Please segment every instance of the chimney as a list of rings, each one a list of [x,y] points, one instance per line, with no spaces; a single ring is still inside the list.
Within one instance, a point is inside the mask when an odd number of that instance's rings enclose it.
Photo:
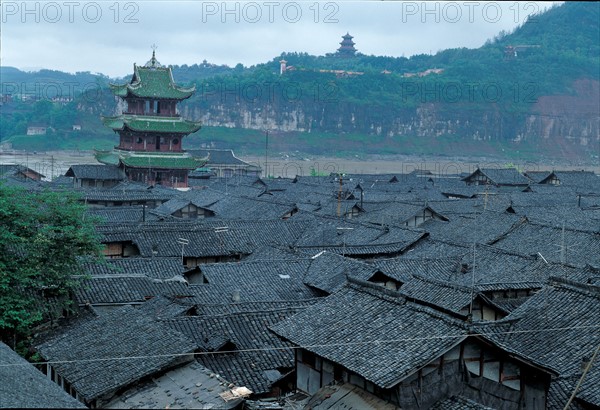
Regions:
[[[236,303],[240,302],[240,290],[234,290],[232,294],[232,300],[235,304]]]

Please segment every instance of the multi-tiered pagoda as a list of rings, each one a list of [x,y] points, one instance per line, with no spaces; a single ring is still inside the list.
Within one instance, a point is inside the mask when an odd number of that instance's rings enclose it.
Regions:
[[[337,51],[337,56],[342,57],[354,57],[357,51],[354,45],[356,44],[352,41],[353,37],[349,33],[345,33],[347,34],[341,37],[344,39],[340,42],[340,46]]]
[[[114,94],[124,100],[126,107],[120,116],[102,117],[103,123],[120,135],[119,145],[111,151],[96,151],[96,158],[99,162],[118,166],[123,169],[129,180],[141,182],[151,185],[157,184],[174,187],[188,187],[188,172],[202,165],[201,160],[193,157],[182,149],[182,139],[187,135],[198,131],[201,127],[200,123],[186,120],[177,114],[177,103],[192,96],[196,87],[185,88],[177,86],[174,82],[171,68],[162,66],[156,59],[154,51],[151,58],[142,68],[134,64],[134,73],[130,82],[122,85],[110,85]]]

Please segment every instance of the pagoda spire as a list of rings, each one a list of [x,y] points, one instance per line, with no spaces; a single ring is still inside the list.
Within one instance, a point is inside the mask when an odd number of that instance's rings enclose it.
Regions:
[[[157,49],[157,45],[153,43],[151,47],[153,51],[152,54],[152,58],[145,64],[145,68],[146,67],[154,68],[163,67],[157,60],[155,56],[155,50]]]

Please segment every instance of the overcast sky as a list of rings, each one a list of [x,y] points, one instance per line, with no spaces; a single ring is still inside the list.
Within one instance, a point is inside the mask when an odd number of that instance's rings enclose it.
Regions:
[[[157,59],[163,64],[191,65],[202,61],[233,66],[238,63],[248,66],[268,61],[283,52],[305,52],[317,55],[333,52],[339,47],[341,36],[347,32],[353,35],[358,51],[368,55],[407,56],[459,47],[477,48],[502,30],[509,31],[524,21],[528,15],[551,6],[551,2],[467,2],[309,1],[266,1],[243,2],[203,1],[82,1],[28,2],[3,0],[1,4],[1,65],[27,69],[46,68],[70,72],[83,71],[99,72],[116,78],[131,74],[133,63],[143,64],[151,57],[153,43],[157,45]]]

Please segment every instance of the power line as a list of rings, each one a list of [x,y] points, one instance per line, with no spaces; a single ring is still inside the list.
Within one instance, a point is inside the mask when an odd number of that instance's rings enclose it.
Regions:
[[[572,394],[569,399],[564,408],[564,410],[568,410],[569,407],[581,385],[592,365],[597,355],[600,350],[600,345],[598,345],[592,357],[588,363],[587,364],[583,372],[581,377],[578,381],[577,385],[576,385]]]
[[[12,366],[22,366],[36,364],[46,364],[51,365],[60,364],[85,363],[109,361],[145,359],[167,357],[200,356],[252,352],[261,352],[304,349],[332,347],[344,347],[351,346],[374,345],[403,342],[466,338],[472,336],[506,335],[513,334],[528,334],[540,332],[551,332],[569,330],[600,329],[600,325],[590,325],[588,326],[577,326],[561,327],[544,329],[503,331],[491,333],[469,333],[407,338],[394,339],[372,340],[353,342],[331,343],[297,346],[258,348],[222,351],[202,352],[178,353],[155,355],[125,356],[119,357],[88,359],[83,359],[63,361],[52,361],[37,363],[18,363],[0,364],[0,368]]]

